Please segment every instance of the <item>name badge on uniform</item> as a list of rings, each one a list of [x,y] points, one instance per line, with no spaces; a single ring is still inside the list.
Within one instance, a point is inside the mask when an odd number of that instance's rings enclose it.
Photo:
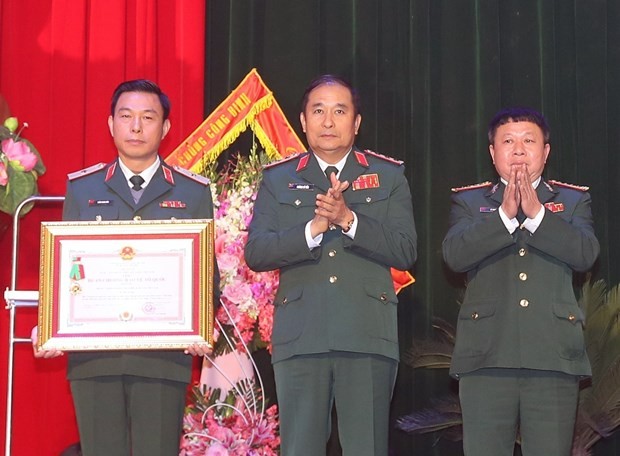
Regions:
[[[112,201],[110,200],[98,200],[90,199],[88,200],[88,204],[90,207],[97,206],[108,206],[112,205]]]
[[[564,211],[564,207],[563,203],[560,203],[548,202],[544,204],[545,208],[546,208],[552,212],[555,213]]]
[[[302,190],[313,191],[315,187],[315,185],[311,183],[289,183],[288,185],[288,189],[293,190]]]
[[[497,209],[498,208],[488,207],[480,207],[480,213],[491,213],[496,211]]]
[[[375,174],[368,174],[359,176],[356,180],[353,181],[352,186],[353,191],[366,189],[373,188],[379,188],[380,186],[378,174],[374,173]]]
[[[163,208],[186,208],[186,203],[185,203],[181,201],[163,201],[159,203],[159,206]]]

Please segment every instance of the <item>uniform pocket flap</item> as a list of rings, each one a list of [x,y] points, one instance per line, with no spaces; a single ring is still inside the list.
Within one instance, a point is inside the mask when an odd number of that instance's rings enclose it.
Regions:
[[[569,302],[554,302],[552,307],[554,315],[559,318],[567,320],[574,324],[578,322],[584,323],[585,317],[581,308],[577,304]]]
[[[299,287],[292,288],[287,290],[280,290],[278,291],[274,300],[274,306],[284,306],[298,300],[302,297],[303,293],[303,287],[299,286]]]
[[[364,283],[364,289],[367,295],[381,302],[386,303],[397,303],[398,299],[396,294],[392,286],[386,287],[384,282],[370,281],[366,280]]]
[[[485,301],[478,301],[468,302],[466,307],[462,308],[459,314],[459,320],[471,320],[475,321],[493,316],[496,310],[496,300],[487,300]]]
[[[276,196],[279,204],[290,206],[297,208],[311,206],[316,206],[316,191],[289,191],[291,190],[278,193]]]

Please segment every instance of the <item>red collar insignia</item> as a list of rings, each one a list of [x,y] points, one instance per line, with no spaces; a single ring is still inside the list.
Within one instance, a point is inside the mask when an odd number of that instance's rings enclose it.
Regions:
[[[173,174],[171,170],[165,166],[162,166],[162,168],[165,180],[169,183],[169,184],[174,185],[174,179]]]
[[[354,151],[356,160],[357,160],[358,164],[365,167],[369,167],[369,164],[367,158],[365,154],[359,151]]]
[[[296,172],[298,172],[304,169],[305,169],[308,164],[310,156],[310,154],[303,155],[300,159],[296,169]]]
[[[117,164],[117,162],[114,162],[108,169],[106,173],[105,180],[105,182],[108,182],[113,176],[115,172]]]

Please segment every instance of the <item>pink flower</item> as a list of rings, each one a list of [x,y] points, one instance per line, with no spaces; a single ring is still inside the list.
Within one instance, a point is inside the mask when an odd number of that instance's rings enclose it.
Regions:
[[[2,141],[1,146],[2,151],[5,153],[9,160],[18,162],[21,167],[23,167],[24,171],[31,171],[35,166],[38,159],[36,155],[32,153],[28,145],[22,141],[15,142],[11,137]]]
[[[228,456],[229,454],[228,450],[222,445],[218,443],[213,443],[213,444],[209,446],[205,454],[205,456]]]
[[[231,254],[222,252],[218,255],[216,255],[217,263],[221,274],[227,273],[231,273],[235,272],[238,267],[240,262],[239,257]]]
[[[222,253],[226,244],[228,241],[228,234],[224,233],[218,236],[217,236],[214,242],[215,252],[216,256]]]
[[[248,283],[238,280],[236,280],[229,284],[222,291],[222,296],[232,303],[237,305],[248,301],[252,299],[252,291],[251,287]]]
[[[8,175],[7,171],[6,166],[4,163],[0,162],[0,185],[5,186],[8,182]]]

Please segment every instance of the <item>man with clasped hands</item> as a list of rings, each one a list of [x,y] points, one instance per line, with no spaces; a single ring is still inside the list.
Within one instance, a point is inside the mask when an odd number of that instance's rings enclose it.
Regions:
[[[590,198],[585,187],[544,180],[541,176],[550,150],[548,125],[541,114],[529,108],[509,108],[499,112],[488,126],[489,150],[500,180],[496,184],[488,183],[454,189],[450,218],[450,228],[443,242],[443,256],[450,269],[467,274],[467,290],[458,318],[456,342],[450,371],[458,380],[463,422],[464,451],[467,456],[513,456],[517,428],[520,432],[522,453],[526,456],[566,456],[570,455],[578,395],[578,379],[591,374],[583,337],[584,316],[576,301],[572,280],[574,271],[586,271],[591,268],[599,253],[599,244],[594,234]]]
[[[358,96],[349,83],[338,77],[326,75],[312,81],[304,94],[300,118],[310,151],[266,167],[255,205],[245,252],[247,264],[256,271],[280,269],[280,281],[275,303],[272,356],[280,414],[282,456],[325,456],[330,427],[330,415],[334,401],[337,410],[339,435],[345,456],[386,456],[388,448],[389,407],[398,365],[397,300],[390,274],[390,267],[403,270],[410,268],[416,259],[416,236],[410,191],[401,162],[367,151],[362,151],[353,145],[361,122]]]

